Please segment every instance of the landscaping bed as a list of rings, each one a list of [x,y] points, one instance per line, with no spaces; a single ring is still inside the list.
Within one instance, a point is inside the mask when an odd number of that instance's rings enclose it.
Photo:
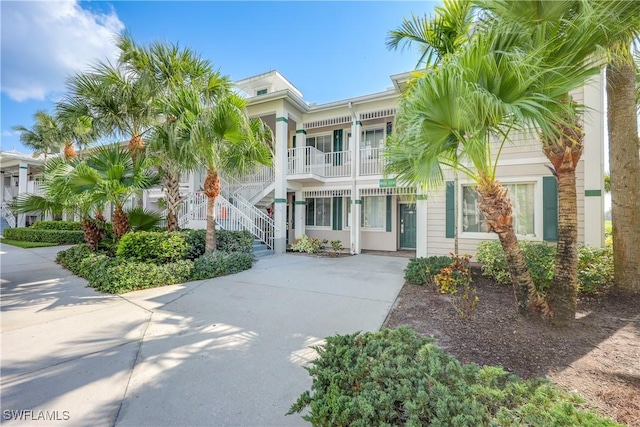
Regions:
[[[450,301],[450,296],[440,294],[433,286],[405,284],[385,324],[388,328],[396,328],[407,324],[422,336],[436,338],[438,345],[464,363],[474,362],[480,365],[499,365],[523,378],[546,377],[566,389],[582,396],[588,405],[595,407],[604,415],[631,426],[640,426],[640,302],[640,297],[619,297],[611,295],[580,296],[578,303],[577,320],[567,328],[555,328],[544,322],[525,320],[516,313],[513,289],[481,276],[477,270],[473,274],[479,300],[475,313],[466,322],[462,322]]]

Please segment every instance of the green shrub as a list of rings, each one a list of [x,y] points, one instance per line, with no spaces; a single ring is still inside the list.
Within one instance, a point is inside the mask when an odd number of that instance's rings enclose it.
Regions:
[[[178,232],[171,233],[167,232],[156,232],[140,231],[138,232],[125,233],[120,240],[117,247],[116,255],[129,261],[143,261],[157,263],[161,263],[174,262],[183,258],[189,248],[182,234]]]
[[[58,252],[56,256],[56,262],[60,264],[75,274],[80,275],[79,272],[80,271],[79,266],[83,259],[87,258],[92,252],[88,245],[84,244],[80,244]]]
[[[611,247],[597,248],[583,246],[578,249],[578,283],[580,291],[587,293],[595,293],[605,288],[613,282],[613,257]],[[546,293],[551,283],[555,262],[556,250],[555,246],[544,243],[536,243],[525,241],[519,243],[523,251],[525,262],[531,274],[536,289],[542,294]],[[498,241],[483,241],[478,245],[477,258],[482,264],[483,275],[503,284],[510,284],[511,280],[502,248]]]
[[[124,293],[136,290],[144,289],[180,283],[190,280],[191,273],[193,268],[193,262],[189,260],[181,260],[160,265],[149,263],[121,261],[115,264],[107,264],[107,268],[92,274],[89,281],[91,286],[102,292],[111,293]]]
[[[251,253],[253,249],[253,237],[249,231],[231,231],[220,229],[216,229],[216,250],[226,252],[236,252]],[[186,229],[180,231],[188,246],[187,252],[185,253],[184,258],[194,260],[200,257],[205,253],[206,237],[206,230],[198,230]]]
[[[3,236],[11,240],[34,242],[43,242],[59,244],[79,244],[84,242],[84,236],[82,231],[69,230],[35,229],[32,227],[27,228],[10,228],[3,230]]]
[[[184,239],[187,244],[187,250],[184,256],[185,259],[195,260],[201,256],[205,253],[206,235],[206,230],[198,230],[186,229],[180,231]]]
[[[324,250],[325,246],[328,242],[327,238],[322,241],[316,238],[310,238],[304,233],[300,238],[295,241],[295,243],[291,245],[291,251],[310,253],[318,253]]]
[[[406,282],[418,285],[429,283],[434,284],[433,277],[440,272],[442,268],[449,267],[453,261],[451,257],[447,256],[433,256],[426,258],[415,258],[410,260],[404,272],[404,278]]]
[[[217,251],[212,254],[205,254],[195,260],[191,280],[202,280],[240,272],[251,268],[254,261],[253,255],[241,252],[232,252],[230,253]]]
[[[592,294],[606,290],[609,286],[613,284],[614,278],[613,253],[611,245],[603,248],[597,248],[586,246],[579,247],[578,260],[578,281],[580,291],[585,293]]]
[[[227,252],[233,252],[252,253],[254,237],[248,230],[237,231],[233,231],[221,229],[216,229],[216,250]]]
[[[31,229],[46,230],[55,230],[82,231],[82,222],[64,221],[37,221],[30,227]]]
[[[445,353],[429,340],[417,337],[408,327],[395,330],[384,329],[378,332],[328,337],[324,346],[315,348],[320,355],[306,369],[312,377],[311,391],[305,391],[292,406],[288,414],[298,413],[309,407],[309,413],[301,418],[317,426],[367,426],[400,425],[413,426],[436,425],[440,426],[521,425],[535,426],[618,425],[578,408],[579,397],[565,393],[544,379],[523,381],[499,367],[486,366],[481,368],[474,364],[463,364]]]

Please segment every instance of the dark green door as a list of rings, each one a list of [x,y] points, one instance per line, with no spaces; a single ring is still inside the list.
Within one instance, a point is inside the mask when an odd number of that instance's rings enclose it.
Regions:
[[[416,249],[416,232],[417,228],[416,219],[416,210],[415,205],[407,204],[400,204],[400,248],[409,248]]]

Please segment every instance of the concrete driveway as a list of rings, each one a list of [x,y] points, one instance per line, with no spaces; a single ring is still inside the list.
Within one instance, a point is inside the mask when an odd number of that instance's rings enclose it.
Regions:
[[[303,367],[316,353],[308,347],[320,343],[327,335],[377,330],[381,326],[402,285],[402,272],[409,260],[405,258],[365,255],[333,259],[291,255],[272,256],[260,259],[252,269],[232,276],[134,292],[121,296],[102,295],[87,287],[85,282],[53,263],[58,247],[25,250],[6,245],[0,246],[1,292],[1,423],[5,425],[162,426],[217,426],[228,425],[263,426],[305,425],[300,416],[284,416],[299,394],[308,388],[312,381]]]

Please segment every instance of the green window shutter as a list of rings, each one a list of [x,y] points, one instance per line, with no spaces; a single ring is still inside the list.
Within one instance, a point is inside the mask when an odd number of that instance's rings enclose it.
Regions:
[[[333,197],[333,225],[332,230],[342,230],[342,197]]]
[[[339,152],[343,150],[343,129],[334,130],[333,135],[333,152]],[[335,155],[334,153],[333,158],[333,166],[343,164],[341,156]]]
[[[391,233],[392,229],[392,196],[388,195],[387,197],[386,195],[386,231]]]
[[[558,197],[557,182],[555,177],[543,177],[543,240],[548,241],[557,241],[558,235]]]
[[[386,132],[387,136],[391,135],[393,130],[393,122],[387,122],[386,125]]]
[[[296,148],[296,135],[293,135],[292,144],[292,148]]]
[[[455,238],[455,187],[453,181],[446,181],[446,217],[445,234],[446,238]]]

